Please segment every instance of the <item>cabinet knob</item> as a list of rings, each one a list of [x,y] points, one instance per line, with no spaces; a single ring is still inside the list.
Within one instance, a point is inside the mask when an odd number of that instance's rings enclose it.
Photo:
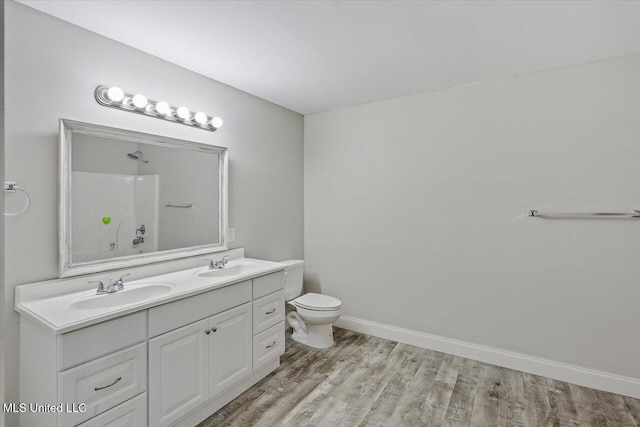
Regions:
[[[206,331],[205,329],[205,334],[209,335],[211,332],[211,330],[207,329]]]
[[[211,330],[211,332],[216,332],[217,331],[217,327],[213,327]]]

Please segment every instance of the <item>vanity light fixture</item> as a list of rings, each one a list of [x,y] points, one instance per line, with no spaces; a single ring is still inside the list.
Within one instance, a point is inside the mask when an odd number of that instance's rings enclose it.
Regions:
[[[132,101],[133,106],[139,109],[145,108],[147,106],[148,102],[147,98],[143,95],[139,94],[137,94],[133,96]]]
[[[155,109],[158,114],[163,115],[163,116],[168,114],[172,111],[171,108],[168,103],[167,103],[163,101],[160,101],[155,104]]]
[[[212,126],[217,129],[218,128],[220,128],[223,124],[223,120],[219,117],[213,117],[211,120],[211,126]]]
[[[176,113],[177,117],[182,120],[184,121],[188,120],[191,116],[189,109],[183,106],[177,108]]]
[[[194,119],[198,124],[202,125],[206,124],[208,119],[207,115],[203,112],[198,112],[194,114]]]
[[[106,95],[109,99],[110,100],[116,102],[121,102],[124,98],[124,92],[118,87],[110,87],[107,91]]]
[[[223,125],[223,120],[219,117],[209,117],[205,112],[199,112],[193,113],[186,107],[182,106],[178,107],[174,107],[164,101],[154,101],[141,94],[131,94],[124,91],[120,87],[100,85],[96,88],[94,93],[96,101],[101,105],[106,106],[170,121],[214,132]]]

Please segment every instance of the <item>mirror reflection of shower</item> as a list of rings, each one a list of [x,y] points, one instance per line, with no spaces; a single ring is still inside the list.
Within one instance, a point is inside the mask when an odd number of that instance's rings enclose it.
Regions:
[[[150,163],[149,162],[148,160],[144,160],[142,151],[136,151],[131,153],[127,153],[127,156],[132,159],[137,161],[141,161],[146,164]]]

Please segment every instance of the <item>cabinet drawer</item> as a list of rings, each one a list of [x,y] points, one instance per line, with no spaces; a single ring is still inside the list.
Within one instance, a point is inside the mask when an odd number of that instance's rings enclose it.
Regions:
[[[285,284],[284,277],[284,271],[279,271],[274,273],[259,277],[253,279],[253,299],[256,299],[272,293],[279,290],[283,289]]]
[[[284,321],[285,314],[284,291],[281,290],[274,293],[253,301],[253,331],[254,335],[263,331],[272,326]]]
[[[147,426],[147,395],[144,393],[119,405],[114,408],[83,423],[79,427],[140,427]]]
[[[59,427],[76,425],[105,411],[145,391],[147,380],[147,359],[146,342],[71,369],[58,374],[59,389],[58,393],[61,403],[86,403],[86,413],[59,413]]]
[[[285,347],[285,329],[284,322],[280,322],[280,323],[255,336],[253,342],[253,368],[254,370],[266,362],[284,353]]]
[[[222,312],[228,309],[238,306],[251,300],[251,279],[243,282],[221,288],[149,309],[149,338],[154,337],[169,331]]]
[[[147,319],[146,312],[142,311],[134,314],[104,322],[72,332],[61,335],[59,351],[60,355],[58,370],[61,371],[128,347],[146,340]],[[110,297],[106,294],[105,299]]]

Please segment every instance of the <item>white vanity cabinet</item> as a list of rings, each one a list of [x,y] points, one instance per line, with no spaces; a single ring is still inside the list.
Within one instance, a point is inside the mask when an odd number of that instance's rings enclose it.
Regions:
[[[28,426],[65,427],[79,425],[99,414],[125,403],[147,391],[147,344],[146,340],[147,320],[145,312],[140,312],[60,335],[52,335],[28,319],[21,319],[20,331],[21,337],[20,356],[20,401],[28,404],[48,404],[54,406],[63,405],[55,412],[32,412],[32,407],[20,414],[20,425]],[[146,414],[137,413],[136,420],[146,419]],[[85,403],[86,409],[78,406]]]
[[[159,336],[149,340],[149,421],[152,426],[167,426],[189,413],[252,371],[252,363],[251,302]]]
[[[252,319],[251,302],[209,318],[209,373],[209,396],[213,397],[248,374],[252,371]]]
[[[253,282],[253,333],[253,369],[257,369],[266,364],[275,357],[279,357],[285,350],[285,323],[284,273],[280,272],[256,278]]]
[[[178,419],[201,405],[208,400],[208,340],[205,334],[208,323],[206,319],[164,334],[149,341],[149,424],[155,426],[165,426]]]
[[[193,426],[218,410],[279,366],[279,357],[284,351],[284,273],[281,270],[145,308],[136,312],[62,334],[54,334],[28,317],[21,317],[21,342],[20,401],[26,402],[76,405],[86,403],[86,411],[73,411],[74,407],[65,408],[62,413],[32,413],[28,411],[20,414],[20,425],[31,427],[182,426]]]

